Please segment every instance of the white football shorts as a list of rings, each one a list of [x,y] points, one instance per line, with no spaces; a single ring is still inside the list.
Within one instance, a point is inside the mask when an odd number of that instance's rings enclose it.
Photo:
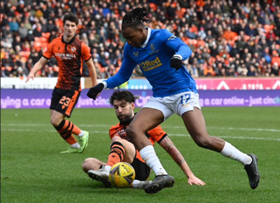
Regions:
[[[164,114],[164,118],[165,120],[175,113],[180,116],[184,113],[188,111],[190,111],[194,109],[194,107],[201,109],[199,98],[199,94],[198,93],[190,92],[182,92],[184,93],[179,93],[171,96],[163,97],[151,97],[148,101],[142,108],[151,108],[159,110]]]

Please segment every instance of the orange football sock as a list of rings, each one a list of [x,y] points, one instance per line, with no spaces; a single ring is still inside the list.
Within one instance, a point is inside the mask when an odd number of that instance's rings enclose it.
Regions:
[[[110,153],[108,157],[107,165],[113,166],[115,164],[122,161],[124,157],[125,151],[125,149],[123,145],[122,144],[122,143],[116,141],[111,144],[111,149]]]
[[[72,134],[79,135],[81,133],[81,129],[74,124],[70,122],[73,126],[72,133]]]
[[[74,124],[67,120],[65,120],[63,119],[61,123],[56,128],[56,129],[60,135],[65,141],[71,145],[77,143],[77,141],[73,135],[72,136],[73,130],[76,127],[77,128]],[[79,127],[78,129],[80,130]],[[75,132],[74,134],[76,134]]]

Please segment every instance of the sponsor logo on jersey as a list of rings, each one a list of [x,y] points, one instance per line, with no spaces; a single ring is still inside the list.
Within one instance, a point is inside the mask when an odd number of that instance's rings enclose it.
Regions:
[[[153,42],[150,46],[151,51],[154,51],[155,49]]]
[[[131,142],[131,139],[127,136],[126,131],[125,129],[121,129],[118,131],[113,135],[118,136],[119,136],[123,139],[127,140]]]
[[[154,44],[152,43],[150,46],[150,48],[152,52],[148,54],[151,55],[156,53],[160,50],[154,50],[156,49]]]
[[[138,57],[139,52],[137,51],[138,52],[133,52],[134,56],[137,57]]]
[[[168,40],[168,41],[173,40],[177,38],[175,35],[173,35],[169,37]]]
[[[144,70],[142,71],[149,71],[154,69],[162,65],[162,63],[158,57],[157,56],[155,60],[150,60],[152,61],[148,60],[146,61],[141,63],[140,65],[139,63],[140,67]]]
[[[55,56],[60,58],[63,59],[70,60],[74,58],[77,58],[75,54],[65,53],[55,53]]]

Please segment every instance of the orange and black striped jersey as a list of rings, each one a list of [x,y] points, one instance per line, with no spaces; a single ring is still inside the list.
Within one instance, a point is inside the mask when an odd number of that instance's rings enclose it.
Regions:
[[[160,143],[165,137],[167,134],[161,127],[160,125],[145,133],[147,137],[154,146],[155,141],[156,142]],[[116,136],[118,136],[130,142],[131,142],[131,139],[127,136],[126,131],[126,127],[127,129],[128,125],[121,125],[119,122],[118,124],[111,127],[109,131],[109,134],[111,139]],[[140,154],[137,149],[136,158],[137,158],[144,162],[140,155]]]
[[[81,88],[80,80],[82,75],[83,65],[83,61],[88,61],[91,57],[90,48],[82,41],[75,36],[67,43],[63,40],[63,36],[55,38],[47,47],[43,54],[46,59],[50,59],[53,55],[58,63],[59,71],[58,76],[58,80],[56,86],[57,88],[69,90],[80,90]]]

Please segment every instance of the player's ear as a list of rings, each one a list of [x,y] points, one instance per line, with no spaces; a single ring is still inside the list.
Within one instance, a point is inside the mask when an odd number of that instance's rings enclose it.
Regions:
[[[144,27],[140,26],[138,28],[137,26],[137,31],[141,33],[142,35],[144,32]]]
[[[135,104],[136,103],[132,102],[131,105],[133,109],[135,108]]]

